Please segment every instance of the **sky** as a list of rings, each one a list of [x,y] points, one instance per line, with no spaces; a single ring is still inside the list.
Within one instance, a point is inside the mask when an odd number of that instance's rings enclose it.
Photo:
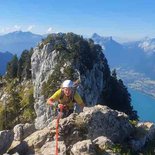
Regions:
[[[90,36],[94,33],[97,33],[102,36],[112,36],[118,39],[134,40],[146,37],[155,38],[155,0],[4,0],[0,0],[0,35],[19,30],[24,31],[30,31],[37,34],[43,34],[59,32],[74,32],[74,33],[86,36]]]

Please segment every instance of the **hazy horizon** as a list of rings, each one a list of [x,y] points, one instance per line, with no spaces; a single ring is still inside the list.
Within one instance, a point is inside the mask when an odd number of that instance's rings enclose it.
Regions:
[[[44,35],[42,34],[61,32],[65,33],[67,32],[71,32],[85,36],[91,36],[94,32],[102,36],[112,36],[118,40],[127,40],[131,41],[138,40],[145,37],[149,37],[151,38],[155,37],[155,31],[154,27],[155,23],[154,19],[155,13],[155,0],[134,0],[136,1],[112,0],[108,1],[102,0],[93,0],[75,1],[69,0],[65,1],[61,0],[43,0],[45,1],[37,0],[32,0],[28,2],[21,0],[11,1],[13,0],[8,0],[6,1],[2,1],[0,7],[1,12],[0,17],[0,35],[6,34],[10,32],[17,31],[31,31],[32,33],[39,34]]]
[[[115,36],[109,36],[111,35],[107,36],[104,36],[100,34],[97,33],[99,36],[104,37],[112,37],[113,39],[114,40],[120,43],[130,42],[134,41],[138,41],[143,39],[146,37],[134,39],[128,38],[123,38]],[[41,36],[51,34],[52,32],[51,33],[41,34],[35,33],[31,31],[26,31],[18,30],[14,30],[16,31],[12,31],[4,34],[0,34],[0,36],[4,36],[11,33],[20,32],[20,31],[23,32],[29,32],[36,35],[43,35]],[[95,32],[90,35],[88,35],[78,34],[81,35],[86,38],[91,38],[94,33],[96,33],[97,32]],[[66,32],[56,32],[59,33],[68,33]],[[53,33],[55,33],[54,31]]]

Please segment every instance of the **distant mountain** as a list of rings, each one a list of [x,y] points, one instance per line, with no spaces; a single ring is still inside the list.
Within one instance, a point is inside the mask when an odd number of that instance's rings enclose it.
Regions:
[[[3,51],[8,51],[14,54],[17,54],[19,57],[23,51],[23,50],[28,49],[28,51],[31,47],[35,47],[36,46],[38,42],[40,42],[43,37],[42,35],[32,34],[34,33],[28,32],[17,31],[10,33],[0,36],[0,50]]]
[[[145,38],[145,39],[141,41],[138,45],[138,47],[139,47],[144,50],[145,53],[149,55],[150,55],[155,53],[155,38],[149,39],[151,38]]]
[[[8,52],[3,53],[1,52],[0,52],[0,75],[4,75],[6,70],[7,63],[12,59],[13,56],[14,55]]]
[[[155,79],[155,60],[154,62],[155,58],[155,40],[154,38],[150,39],[149,38],[145,38],[145,39],[135,42],[131,42],[130,44],[130,42],[125,45],[129,52],[134,54],[132,55],[134,56],[132,56],[137,61],[133,62],[132,58],[131,61],[134,65],[133,69],[134,69],[139,72],[144,73],[144,74],[152,79]],[[131,56],[130,54],[129,58],[131,58]]]
[[[108,61],[111,68],[122,67],[126,68],[127,69],[133,69],[138,72],[143,73],[147,76],[153,79],[155,79],[155,39],[151,39],[147,38],[143,39],[143,40],[125,43],[121,44],[115,41],[114,41],[112,37],[102,37],[95,33],[95,34],[92,35],[92,39],[97,43],[101,45],[103,49],[103,51]]]
[[[110,67],[117,66],[119,61],[120,66],[122,64],[124,64],[125,66],[126,62],[124,59],[125,55],[124,56],[124,52],[125,54],[123,46],[117,42],[113,40],[114,39],[110,36],[111,37],[104,37],[97,35],[99,34],[94,33],[92,36],[92,38],[95,42],[96,43],[101,45],[103,49],[103,51],[109,63]],[[119,58],[118,56],[119,54]]]

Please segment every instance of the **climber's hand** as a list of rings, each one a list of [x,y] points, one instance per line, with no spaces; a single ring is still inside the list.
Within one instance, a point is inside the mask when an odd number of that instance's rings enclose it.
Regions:
[[[58,109],[60,109],[62,111],[64,107],[64,105],[62,104],[58,104]]]
[[[54,104],[54,100],[50,98],[47,100],[47,104],[49,104],[51,106],[55,105]]]

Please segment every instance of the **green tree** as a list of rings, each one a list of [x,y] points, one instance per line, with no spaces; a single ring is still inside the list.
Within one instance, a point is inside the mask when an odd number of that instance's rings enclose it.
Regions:
[[[29,89],[25,92],[24,90],[24,94],[22,98],[20,112],[21,122],[25,123],[26,122],[33,122],[33,121],[35,118],[36,117],[34,107],[34,103],[33,105],[34,101],[33,92],[33,88],[32,86],[28,86]]]
[[[19,58],[18,69],[18,77],[20,80],[23,79],[30,79],[31,77],[31,54],[28,50],[24,50],[21,55],[20,60]]]
[[[118,80],[117,77],[116,70],[113,70],[109,81],[106,85],[106,87],[104,91],[104,96],[105,104],[111,108],[115,110],[118,110],[123,112],[129,115],[130,119],[134,120],[138,119],[137,111],[133,110],[133,106],[131,104],[131,96],[126,87],[121,79]]]
[[[21,98],[16,88],[18,81],[16,78],[15,80],[13,80],[9,86],[8,91],[9,95],[9,99],[8,97],[7,102],[5,106],[5,114],[6,114],[5,118],[5,122],[6,126],[5,127],[6,129],[10,129],[16,124],[20,123],[20,114],[21,102]]]
[[[5,107],[2,103],[1,101],[0,103],[0,131],[5,129]]]
[[[7,78],[16,78],[17,77],[18,63],[18,59],[17,55],[14,55],[12,59],[7,65],[7,73],[6,74]]]

